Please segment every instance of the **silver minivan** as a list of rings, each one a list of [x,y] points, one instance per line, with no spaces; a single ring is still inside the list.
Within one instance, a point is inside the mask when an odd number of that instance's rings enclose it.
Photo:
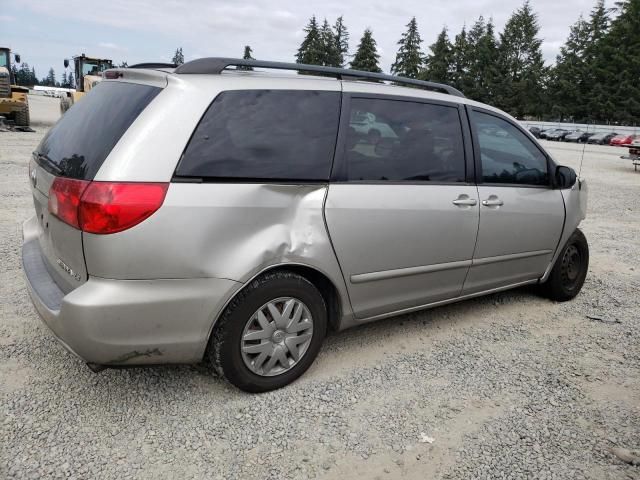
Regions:
[[[578,226],[586,213],[586,185],[571,168],[559,166],[531,135],[506,113],[468,99],[448,85],[342,69],[260,61],[208,58],[178,66],[151,64],[106,71],[104,81],[73,106],[43,138],[28,166],[36,214],[24,224],[23,265],[31,296],[40,316],[60,342],[94,369],[147,364],[206,362],[237,387],[254,393],[282,387],[300,376],[313,362],[327,333],[387,317],[534,283],[553,301],[571,300],[581,289],[588,269],[588,245]]]

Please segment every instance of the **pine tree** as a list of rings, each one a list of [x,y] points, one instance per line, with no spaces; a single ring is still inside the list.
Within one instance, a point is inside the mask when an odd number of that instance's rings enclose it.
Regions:
[[[333,27],[335,38],[336,49],[338,54],[337,58],[339,67],[344,67],[347,61],[349,48],[349,34],[346,26],[343,21],[343,17],[341,16],[337,18],[336,22]]]
[[[184,64],[184,57],[182,47],[178,47],[180,48],[177,48],[172,59],[172,63],[176,65],[180,65]]]
[[[38,81],[36,75],[35,69],[36,68],[32,67],[30,73],[30,80],[29,84],[32,85],[38,85]],[[73,81],[73,76],[72,79]]]
[[[244,48],[243,57],[241,57],[245,60],[255,60],[252,56],[253,51],[249,45],[246,45]],[[253,67],[249,66],[241,66],[237,68],[240,70],[249,71],[253,71]]]
[[[470,63],[469,59],[470,49],[469,43],[467,36],[466,26],[463,26],[461,32],[455,36],[452,51],[452,63],[451,82],[455,87],[463,92],[468,92],[471,82],[469,78]]]
[[[523,6],[514,12],[507,22],[503,32],[500,36],[500,45],[498,49],[498,62],[500,78],[496,93],[496,102],[498,106],[516,116],[521,117],[528,115],[540,116],[544,111],[544,102],[542,86],[546,73],[541,50],[542,39],[538,38],[539,28],[537,16],[532,10],[528,0],[525,0]]]
[[[46,80],[46,85],[51,86],[55,86],[56,84],[56,79],[55,72],[53,68],[50,68],[47,75]]]
[[[617,4],[620,13],[611,22],[608,32],[600,40],[593,38],[592,40],[602,44],[596,67],[602,78],[604,89],[607,94],[607,103],[600,117],[627,124],[640,122],[640,0],[625,0]],[[609,110],[609,105],[613,107]]]
[[[425,63],[425,67],[421,73],[420,78],[434,82],[447,83],[451,83],[451,70],[453,61],[452,56],[452,51],[453,47],[448,37],[447,28],[444,26],[435,43],[430,46],[431,53],[426,56]]]
[[[407,25],[407,30],[398,42],[399,48],[395,61],[391,67],[391,73],[397,75],[412,78],[417,78],[421,70],[423,62],[423,55],[420,45],[422,41],[419,33],[416,19],[414,16]]]
[[[70,88],[72,89],[76,87],[75,84],[74,72],[73,71],[69,71],[67,76],[68,88]],[[35,78],[35,74],[34,72],[34,76]]]
[[[371,29],[367,28],[364,32],[359,44],[355,55],[351,63],[351,68],[357,70],[372,72],[377,73],[381,73],[382,71],[379,65],[379,55],[377,52],[376,42],[373,37]]]
[[[60,83],[61,87],[66,88],[67,88],[67,76],[66,71],[63,71],[62,76]]]
[[[589,41],[584,53],[584,60],[587,66],[586,81],[588,87],[585,99],[588,119],[607,122],[613,115],[614,106],[611,100],[608,82],[612,78],[609,70],[612,66],[608,57],[608,50],[605,45],[605,39],[609,31],[610,22],[609,13],[604,4],[604,0],[599,0],[591,12],[588,27]]]
[[[321,28],[320,33],[322,44],[322,61],[321,65],[334,67],[338,67],[341,65],[340,60],[340,53],[337,46],[335,35],[328,21],[325,19]]]
[[[463,64],[461,79],[459,76],[457,87],[461,89],[465,95],[475,100],[487,103],[492,101],[498,77],[498,73],[496,64],[498,54],[492,19],[486,22],[481,15],[469,31],[463,43],[464,51],[460,60]]]
[[[301,64],[322,65],[324,58],[324,47],[320,32],[315,15],[310,18],[309,24],[303,29],[306,33],[305,37],[296,55],[296,62]]]
[[[566,118],[582,121],[588,119],[589,115],[584,106],[589,95],[591,86],[588,79],[588,66],[585,53],[590,41],[589,24],[580,16],[577,22],[572,26],[567,40],[561,48],[556,60],[556,64],[552,71],[552,87],[550,91],[552,95],[552,114],[562,120]]]

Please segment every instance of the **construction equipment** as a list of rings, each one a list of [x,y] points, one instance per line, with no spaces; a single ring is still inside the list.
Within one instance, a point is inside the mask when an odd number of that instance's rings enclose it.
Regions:
[[[74,69],[75,91],[67,92],[61,98],[60,104],[61,114],[65,112],[86,93],[102,80],[102,72],[113,67],[112,60],[87,57],[84,53],[73,57]],[[64,59],[64,67],[68,68],[70,63],[68,59]]]
[[[0,47],[0,115],[4,116],[11,119],[19,126],[28,126],[30,122],[28,99],[28,88],[15,85],[15,79],[12,72],[11,65],[11,53],[9,48],[5,47]],[[15,53],[14,58],[15,63],[20,63],[20,56]]]

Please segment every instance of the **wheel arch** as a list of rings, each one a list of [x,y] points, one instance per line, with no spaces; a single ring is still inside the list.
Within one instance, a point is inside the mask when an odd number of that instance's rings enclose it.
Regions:
[[[305,264],[290,263],[270,265],[264,268],[250,278],[228,298],[222,307],[217,313],[212,323],[207,336],[207,346],[205,350],[209,348],[210,340],[215,330],[219,320],[223,315],[226,310],[236,297],[256,279],[268,274],[279,271],[295,273],[302,276],[312,283],[320,292],[327,306],[327,312],[329,331],[336,331],[340,329],[341,324],[341,320],[343,316],[342,299],[340,292],[334,283],[327,275],[316,268]]]

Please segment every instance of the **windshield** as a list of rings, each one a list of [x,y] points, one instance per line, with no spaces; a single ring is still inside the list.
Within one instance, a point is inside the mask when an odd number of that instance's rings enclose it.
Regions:
[[[101,72],[111,68],[111,66],[103,62],[99,62],[95,61],[91,62],[85,61],[82,67],[82,75],[94,75]]]
[[[9,62],[9,52],[7,51],[0,51],[0,67],[4,67],[8,68]]]

